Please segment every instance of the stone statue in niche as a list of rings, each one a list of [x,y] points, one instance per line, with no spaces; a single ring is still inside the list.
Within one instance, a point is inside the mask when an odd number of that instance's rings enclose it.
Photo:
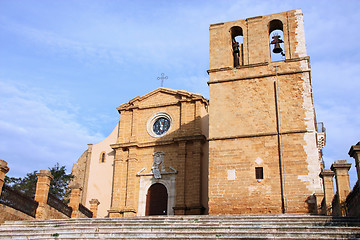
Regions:
[[[154,159],[153,161],[152,172],[154,176],[154,178],[159,179],[161,178],[161,172],[164,172],[165,172],[164,156],[164,152],[159,151],[154,153],[153,152]],[[161,171],[160,170],[160,164],[161,166]]]

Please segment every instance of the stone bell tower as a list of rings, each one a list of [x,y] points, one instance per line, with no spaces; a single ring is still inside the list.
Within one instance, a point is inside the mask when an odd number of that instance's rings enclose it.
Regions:
[[[309,58],[306,51],[302,10],[291,11],[230,22],[210,25],[210,55],[209,86],[210,90],[209,131],[209,214],[305,213],[312,212],[315,204],[313,194],[317,191],[321,191],[319,152],[317,146],[316,122],[313,101]]]

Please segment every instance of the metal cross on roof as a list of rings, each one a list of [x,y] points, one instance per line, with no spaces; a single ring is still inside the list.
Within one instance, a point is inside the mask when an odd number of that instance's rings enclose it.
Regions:
[[[161,80],[161,87],[163,87],[163,83],[165,79],[168,79],[168,76],[163,76],[166,74],[162,73],[161,72],[161,77],[157,77],[157,80]]]

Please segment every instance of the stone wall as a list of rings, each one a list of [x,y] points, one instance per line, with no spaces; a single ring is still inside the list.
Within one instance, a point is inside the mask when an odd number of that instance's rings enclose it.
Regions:
[[[347,197],[346,202],[346,204],[348,216],[356,217],[360,217],[360,192],[359,181],[357,181],[357,182],[353,189]]]
[[[68,219],[69,217],[64,214],[56,209],[48,205],[45,205],[44,208],[45,208],[45,212],[46,214],[45,219]]]
[[[111,145],[115,151],[113,196],[112,207],[109,212],[111,217],[144,215],[145,200],[143,199],[152,183],[158,182],[165,186],[169,195],[168,214],[200,214],[204,212],[203,198],[208,186],[202,182],[207,171],[203,171],[203,167],[207,161],[208,154],[206,144],[207,126],[207,109],[208,101],[198,94],[164,88],[159,88],[141,97],[137,97],[118,107],[121,117],[119,127],[119,136],[115,144]],[[152,132],[154,121],[162,116],[168,117],[170,124],[169,130],[164,135],[157,135]],[[163,154],[163,162],[160,168],[162,177],[157,179],[153,178],[154,155],[157,151]]]
[[[312,94],[309,59],[306,54],[303,23],[301,9],[282,13],[256,17],[237,21],[210,25],[210,58],[209,83],[211,104],[209,114],[209,214],[279,213],[307,213],[316,211],[313,194],[322,190],[319,174],[320,170],[319,151],[317,147],[315,116]],[[271,62],[269,31],[269,26],[273,20],[283,22],[285,61]],[[242,27],[244,60],[242,65],[234,67],[232,50],[231,29]],[[255,175],[256,168],[263,168],[263,179],[257,179]]]
[[[0,204],[0,223],[2,223],[6,221],[10,221],[29,220],[34,220],[36,219],[22,212],[15,209],[2,204]]]

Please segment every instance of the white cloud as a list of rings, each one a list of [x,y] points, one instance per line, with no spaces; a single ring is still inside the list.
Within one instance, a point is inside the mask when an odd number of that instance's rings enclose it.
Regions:
[[[52,166],[57,162],[67,167],[70,172],[73,163],[77,160],[76,157],[80,156],[82,150],[86,150],[86,143],[94,143],[103,139],[102,135],[98,133],[92,133],[82,125],[76,121],[75,113],[66,101],[66,96],[60,94],[54,95],[38,89],[33,89],[29,86],[16,84],[9,82],[2,81],[0,84],[0,94],[1,98],[0,113],[1,118],[0,125],[0,158],[6,160],[11,170],[9,176],[22,176],[31,171],[45,169]]]

